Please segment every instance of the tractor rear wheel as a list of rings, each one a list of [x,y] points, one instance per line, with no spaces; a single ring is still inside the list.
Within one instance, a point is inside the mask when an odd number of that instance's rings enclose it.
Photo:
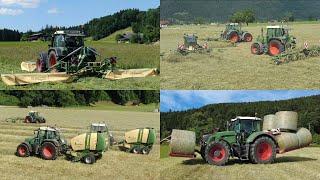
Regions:
[[[32,122],[32,118],[30,116],[26,116],[24,122],[27,123],[31,123]]]
[[[234,43],[235,43],[239,42],[240,38],[237,32],[231,32],[229,36],[229,40]]]
[[[221,166],[225,165],[228,161],[230,153],[230,149],[227,143],[223,141],[219,141],[221,142],[211,142],[211,143],[207,145],[205,152],[205,158],[208,163],[212,165],[216,165]]]
[[[274,56],[275,56],[283,52],[284,50],[284,45],[278,40],[271,40],[268,45],[268,51],[269,55]]]
[[[51,70],[53,72],[57,72],[57,68],[55,67],[54,67],[57,63],[58,62],[56,53],[53,51],[52,51],[49,53],[48,66]]]
[[[261,55],[262,54],[261,49],[262,49],[259,44],[260,43],[253,43],[251,46],[251,53],[257,55]]]
[[[205,152],[206,146],[201,146],[200,153],[201,156],[204,161],[206,162]]]
[[[17,148],[16,154],[18,155],[16,156],[22,157],[26,157],[30,156],[30,152],[29,149],[26,144],[20,144]]]
[[[275,160],[276,156],[276,146],[274,142],[271,138],[267,137],[261,137],[254,141],[254,142],[250,147],[250,161],[251,159],[252,163],[259,164],[266,164],[271,163]]]
[[[244,36],[244,41],[247,42],[252,42],[253,37],[252,36],[250,33],[246,33]]]
[[[96,160],[94,154],[90,153],[83,158],[83,162],[86,164],[91,164],[95,163]]]
[[[40,149],[40,151],[41,157],[46,160],[55,160],[57,157],[58,153],[58,149],[53,143],[49,142],[44,142]]]

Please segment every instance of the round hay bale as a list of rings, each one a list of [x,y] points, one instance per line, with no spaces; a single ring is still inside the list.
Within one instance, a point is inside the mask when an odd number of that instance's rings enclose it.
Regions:
[[[312,141],[312,135],[310,131],[308,129],[304,128],[300,128],[297,132],[296,134],[297,134],[299,141],[299,145],[301,148],[304,147],[308,146]]]
[[[289,111],[280,111],[275,114],[277,116],[276,127],[277,128],[279,128],[284,131],[287,130],[297,131],[297,128],[298,116],[297,112]]]
[[[190,131],[173,129],[171,136],[170,149],[171,154],[188,155],[194,155],[194,152],[196,143],[196,139],[195,132]]]
[[[283,153],[291,150],[298,149],[299,147],[299,140],[297,134],[293,133],[280,132],[282,134],[275,136],[275,138],[279,146],[279,153]]]
[[[277,121],[277,116],[274,115],[274,114],[271,114],[264,116],[263,121],[263,130],[271,130],[276,128],[275,125],[275,124]]]

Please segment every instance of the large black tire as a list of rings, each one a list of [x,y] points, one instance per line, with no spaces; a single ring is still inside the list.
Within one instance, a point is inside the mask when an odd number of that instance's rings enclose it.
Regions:
[[[32,123],[32,118],[30,116],[26,116],[24,122],[27,123]]]
[[[251,46],[251,53],[256,55],[260,55],[264,52],[261,51],[262,48],[261,48],[259,43],[253,43]]]
[[[234,31],[230,33],[228,37],[228,41],[229,40],[234,43],[236,43],[240,41],[240,37],[236,31]]]
[[[206,162],[205,152],[206,146],[201,146],[200,150],[200,154],[202,158],[206,163],[207,161]]]
[[[137,147],[133,147],[132,152],[132,153],[137,154],[141,153],[141,149],[140,148],[136,146]]]
[[[266,164],[273,163],[276,157],[276,146],[274,142],[271,138],[264,136],[255,140],[253,144],[251,144],[250,149],[250,159],[252,163],[259,164]]]
[[[145,155],[149,154],[150,150],[149,147],[145,146],[147,147],[143,147],[141,150],[141,153]]]
[[[96,162],[96,159],[94,155],[90,153],[91,154],[89,154],[84,157],[83,158],[83,162],[86,164],[92,164]]]
[[[40,148],[40,154],[43,159],[48,160],[54,160],[57,158],[59,151],[58,153],[58,149],[53,143],[49,142],[44,142]]]
[[[52,51],[49,53],[48,64],[48,68],[52,70],[51,71],[55,72],[57,71],[57,67],[55,66],[58,62],[58,58],[55,52],[56,51]]]
[[[278,40],[271,40],[268,45],[268,54],[271,56],[275,56],[283,52],[284,52],[285,49],[283,44]]]
[[[39,120],[38,118],[38,123],[46,123],[46,122],[45,118],[40,118]]]
[[[243,41],[248,42],[252,42],[253,38],[252,34],[248,33],[245,33],[243,37]]]
[[[23,143],[21,144],[17,147],[16,154],[17,156],[22,157],[26,157],[30,156],[30,151],[27,145]]]
[[[208,163],[212,165],[222,166],[226,164],[228,162],[230,153],[230,149],[229,145],[225,142],[224,141],[214,142],[214,141],[207,145],[205,152],[205,158]]]

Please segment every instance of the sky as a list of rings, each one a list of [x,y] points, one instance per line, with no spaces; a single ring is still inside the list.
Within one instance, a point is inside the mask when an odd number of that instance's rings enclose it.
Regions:
[[[198,108],[209,104],[228,103],[247,102],[266,101],[270,101],[290,99],[294,98],[315,95],[320,95],[320,90],[267,90],[216,90],[205,90],[201,91],[183,90],[176,91],[174,90],[162,90],[160,97],[160,112],[167,112],[170,110],[174,111],[185,110],[193,108]]]
[[[38,31],[39,30],[47,25],[62,26],[71,26],[83,24],[93,19],[112,14],[121,10],[131,8],[136,8],[142,10],[146,10],[152,8],[157,8],[160,4],[159,0],[0,0],[0,29],[6,28],[19,30],[24,32],[28,30]]]

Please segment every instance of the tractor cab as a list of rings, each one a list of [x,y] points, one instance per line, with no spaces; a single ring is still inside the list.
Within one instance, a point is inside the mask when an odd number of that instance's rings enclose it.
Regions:
[[[252,133],[261,131],[261,119],[256,117],[247,117],[239,116],[231,120],[229,124],[228,122],[228,130],[230,131],[234,131],[238,137],[240,135],[243,140],[244,140],[249,137]]]
[[[198,36],[197,36],[193,34],[194,35],[184,35],[184,43],[185,47],[189,47],[190,46],[195,47],[199,44],[197,42]]]
[[[85,35],[79,31],[63,30],[65,31],[57,31],[52,35],[51,46],[52,47],[70,47],[77,48],[83,46],[84,46],[84,42],[83,37],[84,39]]]
[[[241,31],[241,27],[239,23],[228,23],[230,24],[226,24],[226,27],[225,32],[231,31],[232,30]]]
[[[34,118],[34,117],[38,117],[39,116],[39,112],[35,111],[31,111],[27,114],[31,117]]]
[[[49,139],[61,139],[60,136],[60,132],[56,128],[50,127],[40,127],[40,128],[34,131],[35,137],[35,138],[40,140]]]
[[[279,26],[267,26],[267,39],[274,38],[278,38],[288,35],[289,33],[288,34],[288,29],[278,25]]]

